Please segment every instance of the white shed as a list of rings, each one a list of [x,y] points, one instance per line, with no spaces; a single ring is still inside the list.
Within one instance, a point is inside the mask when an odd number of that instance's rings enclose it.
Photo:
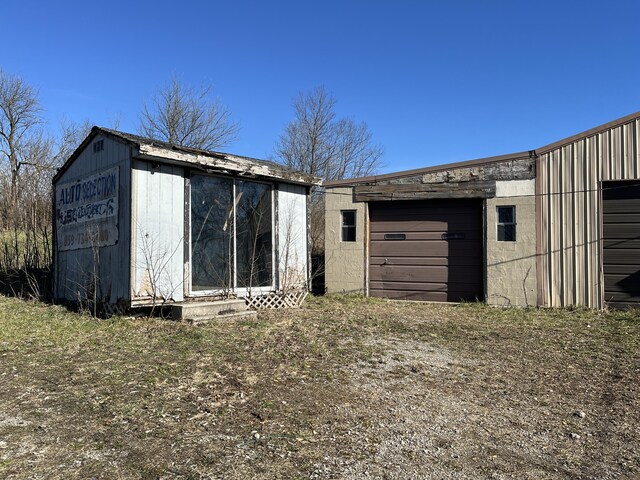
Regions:
[[[288,169],[276,163],[227,154],[173,146],[166,143],[95,126],[88,136],[54,177],[54,295],[57,301],[74,302],[93,299],[103,304],[123,308],[200,298],[253,297],[295,289],[306,289],[310,281],[307,218],[307,199],[310,187],[317,179]]]

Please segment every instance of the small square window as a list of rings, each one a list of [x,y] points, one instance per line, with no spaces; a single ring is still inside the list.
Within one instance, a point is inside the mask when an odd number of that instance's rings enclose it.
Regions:
[[[104,150],[104,140],[101,139],[93,143],[93,152],[96,153],[101,151]]]
[[[343,242],[356,242],[356,211],[352,210],[341,211],[342,223],[342,238],[341,236]]]
[[[497,241],[516,241],[516,210],[515,206],[499,206],[497,209]]]

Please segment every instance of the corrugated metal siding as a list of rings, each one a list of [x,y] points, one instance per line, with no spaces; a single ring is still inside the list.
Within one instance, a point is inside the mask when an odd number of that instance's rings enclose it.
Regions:
[[[98,134],[94,141],[104,140],[104,150],[93,153],[92,144],[88,146],[59,178],[56,184],[62,184],[84,178],[115,166],[119,166],[118,221],[118,244],[99,248],[99,255],[90,248],[57,252],[55,258],[55,290],[54,294],[57,299],[76,301],[85,294],[94,271],[94,262],[97,258],[95,274],[100,279],[98,295],[112,303],[122,300],[129,301],[130,222],[131,150],[129,146]]]
[[[278,211],[277,216],[278,227],[277,225],[278,237],[277,242],[279,265],[278,279],[280,288],[286,289],[297,286],[304,286],[308,280],[307,222],[307,204],[306,187],[302,186],[280,183],[277,192]]]
[[[133,170],[134,200],[132,223],[134,231],[134,245],[132,249],[133,297],[144,298],[153,295],[169,300],[183,301],[184,295],[184,168],[163,164],[153,164],[149,162],[135,161]]]
[[[573,142],[542,154],[539,158],[537,183],[539,231],[539,303],[549,306],[583,305],[598,308],[603,307],[603,288],[601,242],[602,235],[600,186],[602,181],[637,179],[640,171],[640,157],[638,141],[640,130],[640,123],[637,118],[630,122]]]

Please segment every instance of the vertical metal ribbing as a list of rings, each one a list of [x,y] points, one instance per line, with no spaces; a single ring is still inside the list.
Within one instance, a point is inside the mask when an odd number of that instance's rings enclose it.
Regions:
[[[578,188],[576,177],[578,166],[577,158],[578,144],[573,143],[571,147],[571,155],[572,159],[571,166],[570,189],[571,193],[571,207],[570,211],[571,215],[569,219],[569,227],[571,228],[572,242],[570,249],[570,254],[572,258],[571,266],[572,286],[573,291],[570,296],[573,304],[577,304],[578,300],[579,282],[577,272],[577,267],[579,248],[578,242],[576,221],[578,217],[579,209],[579,205],[576,192]]]
[[[589,229],[592,221],[584,221],[582,224],[582,230],[583,240],[585,244],[583,264],[585,273],[584,278],[584,300],[585,304],[590,305],[592,301],[591,276],[592,275],[590,258],[592,253]],[[589,173],[592,165],[588,162],[591,157],[592,148],[592,143],[591,139],[585,139],[583,157],[585,164],[582,174],[583,176],[583,192],[582,196],[584,204],[584,210],[585,220],[591,219],[591,208],[589,200],[591,185]]]
[[[591,230],[594,241],[594,253],[596,257],[596,266],[597,270],[595,273],[596,291],[597,305],[600,309],[603,305],[604,291],[603,283],[601,246],[602,242],[601,235],[601,228],[600,224],[601,212],[599,200],[599,190],[602,179],[604,175],[603,168],[603,155],[602,134],[596,136],[597,147],[596,156],[596,176],[593,180],[593,185],[596,190],[592,195],[591,201],[594,208],[592,220],[594,223]]]
[[[564,212],[564,202],[565,198],[564,193],[564,185],[565,173],[563,167],[565,163],[565,152],[564,148],[560,150],[560,156],[558,172],[558,190],[557,198],[554,199],[558,204],[558,215],[559,237],[558,247],[559,263],[559,278],[561,279],[560,286],[560,306],[565,307],[565,284],[564,280],[565,264],[564,258],[565,252],[564,221],[565,217]]]
[[[547,243],[546,247],[547,265],[546,277],[547,283],[547,288],[546,293],[548,306],[553,306],[552,290],[553,288],[553,272],[552,225],[552,211],[551,198],[550,194],[552,189],[550,180],[551,178],[551,163],[552,153],[548,153],[546,156],[546,166],[547,174],[545,182],[546,186],[544,193],[545,197],[545,204],[547,212],[546,220],[547,234]]]

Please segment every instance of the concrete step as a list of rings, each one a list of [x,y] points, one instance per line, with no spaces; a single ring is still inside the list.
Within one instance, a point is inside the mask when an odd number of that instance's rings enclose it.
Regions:
[[[186,319],[187,322],[195,325],[215,321],[229,320],[248,319],[255,319],[257,316],[257,312],[252,310],[245,310],[231,313],[227,313],[219,314],[214,317],[209,316],[205,315],[198,317]]]
[[[221,317],[229,318],[230,315],[248,312],[255,313],[247,309],[246,302],[242,299],[231,299],[227,300],[200,302],[185,302],[172,305],[171,310],[171,318],[175,320],[185,320],[190,321],[206,319],[223,318]]]

